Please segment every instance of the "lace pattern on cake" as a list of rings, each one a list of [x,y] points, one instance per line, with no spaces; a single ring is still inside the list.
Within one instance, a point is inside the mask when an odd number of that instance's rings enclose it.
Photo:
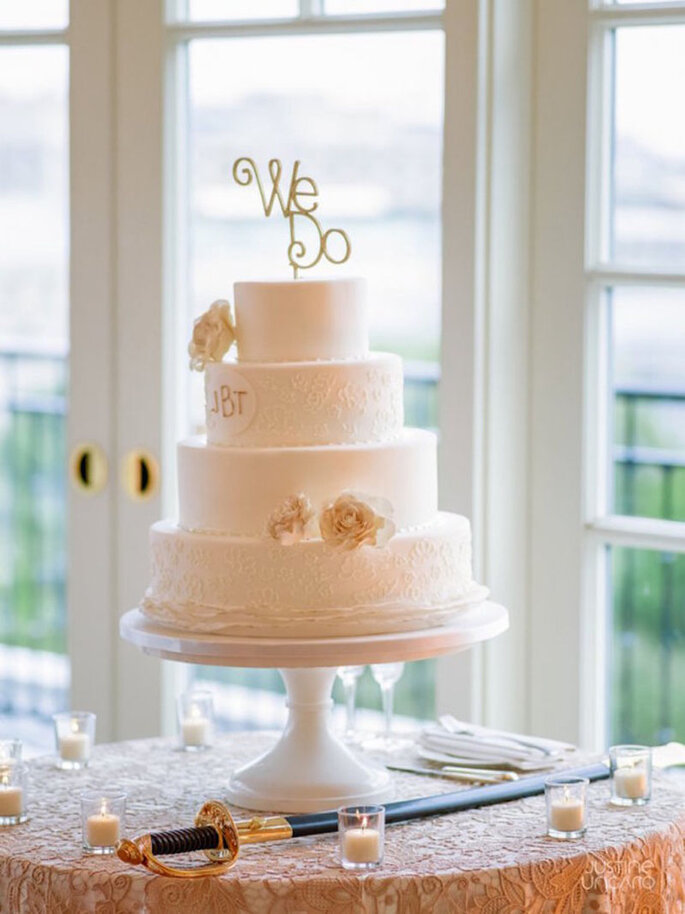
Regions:
[[[280,369],[271,370],[264,366],[248,376],[257,398],[257,409],[248,429],[235,435],[219,413],[212,412],[213,392],[212,382],[208,376],[206,390],[208,443],[213,444],[229,444],[237,446],[332,444],[361,443],[385,440],[399,434],[403,423],[403,397],[401,365],[393,361],[383,366],[369,366],[355,372],[355,380],[349,380],[349,374],[330,364],[296,371],[288,376]]]
[[[146,615],[170,626],[201,632],[241,634],[286,631],[292,635],[361,634],[414,629],[441,624],[452,617],[472,588],[470,540],[445,537],[417,538],[409,547],[406,542],[379,550],[367,546],[346,554],[333,551],[321,542],[305,543],[285,549],[273,541],[222,541],[180,533],[153,537],[151,545],[152,570],[151,585],[141,606]]]

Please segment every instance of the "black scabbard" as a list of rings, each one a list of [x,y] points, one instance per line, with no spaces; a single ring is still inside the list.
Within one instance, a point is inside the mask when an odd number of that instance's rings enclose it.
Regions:
[[[449,814],[490,805],[508,802],[544,793],[545,782],[548,778],[569,776],[584,777],[591,781],[606,779],[610,773],[606,765],[600,763],[582,768],[561,770],[522,778],[516,781],[509,781],[447,793],[394,802],[385,805],[387,824],[409,821],[415,819]],[[337,811],[297,816],[285,816],[292,829],[292,838],[338,831]]]

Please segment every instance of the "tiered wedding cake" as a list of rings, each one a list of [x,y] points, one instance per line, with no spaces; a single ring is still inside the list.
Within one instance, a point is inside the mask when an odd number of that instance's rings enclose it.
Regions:
[[[298,637],[366,635],[424,628],[443,624],[483,590],[472,582],[470,526],[466,518],[437,510],[436,439],[431,432],[403,427],[401,358],[393,354],[369,352],[365,282],[354,279],[238,283],[235,287],[235,323],[226,302],[218,302],[196,322],[190,347],[191,367],[205,371],[207,434],[178,444],[179,522],[157,522],[151,529],[152,580],[141,607],[148,617],[177,629],[236,635]],[[236,339],[237,360],[221,361]]]

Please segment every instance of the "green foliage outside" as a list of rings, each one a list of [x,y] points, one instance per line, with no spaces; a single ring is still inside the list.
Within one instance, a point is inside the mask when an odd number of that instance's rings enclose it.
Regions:
[[[0,642],[59,652],[66,651],[65,609],[66,529],[65,502],[65,423],[63,414],[21,411],[0,418],[0,517]]]
[[[610,723],[612,742],[660,742],[685,735],[685,555],[614,546],[609,552],[608,559],[613,585],[612,616],[610,620],[612,715]],[[615,513],[681,521],[685,520],[685,466],[677,465],[685,462],[685,404],[683,400],[624,396],[618,399],[615,414],[615,443],[626,448],[656,448],[655,465],[625,462],[614,469]]]

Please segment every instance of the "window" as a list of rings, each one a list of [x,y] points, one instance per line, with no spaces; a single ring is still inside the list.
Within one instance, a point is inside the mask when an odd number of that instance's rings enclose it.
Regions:
[[[549,195],[538,205],[536,339],[550,350],[538,353],[539,379],[534,385],[535,416],[559,432],[551,446],[548,427],[534,427],[536,455],[531,486],[540,511],[534,516],[533,577],[537,600],[533,624],[542,631],[536,644],[547,655],[537,663],[540,679],[551,683],[547,704],[566,693],[579,695],[569,706],[566,724],[599,748],[610,742],[657,742],[683,735],[685,709],[678,677],[685,647],[685,582],[681,565],[685,546],[685,371],[683,357],[685,334],[685,134],[680,113],[685,54],[685,4],[594,3],[587,9],[544,10],[540,33],[547,36],[538,90],[538,195],[544,182]],[[562,492],[552,478],[542,479],[553,463],[566,482]],[[541,697],[537,707],[542,727],[554,716]],[[554,121],[552,105],[565,112],[564,124]],[[563,247],[557,231],[562,215],[566,236]],[[548,612],[557,622],[557,631],[545,617]]]
[[[66,5],[59,3],[4,4],[0,13],[0,185],[0,381],[0,719],[11,717],[11,731],[25,740],[28,751],[46,750],[51,740],[50,714],[68,703],[69,663],[66,654],[66,491],[64,467],[66,460],[66,399],[68,360],[68,52],[60,32],[42,32],[44,43],[33,45],[28,37],[15,41],[11,29],[60,29],[66,22]]]
[[[180,323],[186,336],[193,318],[217,298],[230,295],[233,281],[272,276],[288,278],[285,224],[277,212],[265,220],[254,188],[238,187],[232,179],[232,162],[249,153],[264,171],[270,157],[281,157],[287,174],[296,157],[319,184],[327,224],[344,227],[352,240],[352,258],[335,275],[364,275],[369,282],[372,348],[399,352],[405,359],[406,423],[436,428],[441,312],[441,220],[444,75],[444,39],[439,16],[428,15],[400,30],[393,3],[380,27],[348,15],[343,29],[328,30],[326,12],[307,18],[294,35],[290,24],[255,26],[256,35],[241,35],[241,11],[196,2],[190,6],[190,23],[174,22],[170,33],[177,38],[177,67],[187,75],[176,103],[184,112],[188,132],[178,140],[179,185],[187,188],[187,200],[177,210],[188,231],[178,233],[188,290]],[[282,702],[270,696],[281,687],[277,672],[212,669],[196,669],[193,674],[229,684],[229,691],[219,689],[235,725],[265,725],[282,717]],[[398,711],[417,717],[431,715],[434,705],[432,663],[410,665],[398,690]],[[204,424],[202,386],[195,377],[189,381],[187,429],[198,430]],[[380,694],[369,677],[360,693],[362,702],[380,706]],[[218,15],[235,18],[197,32],[191,23]],[[271,4],[265,15],[285,17],[295,14],[289,3]],[[246,685],[255,700],[247,703]]]
[[[599,305],[606,315],[605,347],[609,396],[607,508],[615,531],[645,531],[642,541],[639,532],[628,547],[609,541],[607,562],[610,671],[608,733],[611,742],[663,742],[685,733],[685,705],[676,675],[685,653],[685,586],[681,556],[650,539],[659,528],[646,519],[681,522],[685,519],[685,277],[664,283],[663,271],[682,272],[685,256],[685,135],[679,115],[679,88],[685,77],[685,24],[663,24],[645,17],[639,24],[610,18],[602,21],[607,95],[612,101],[606,113],[609,142],[607,171],[606,258],[594,281],[604,289]],[[677,550],[683,548],[682,532],[675,527],[667,528]],[[638,274],[611,277],[604,271]]]

